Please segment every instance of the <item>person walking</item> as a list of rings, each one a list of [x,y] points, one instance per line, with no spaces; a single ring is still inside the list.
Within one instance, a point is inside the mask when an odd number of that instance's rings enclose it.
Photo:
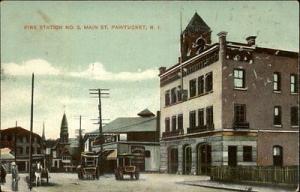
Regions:
[[[15,162],[12,162],[11,166],[12,165],[11,173],[12,171],[12,191],[18,191],[18,182],[20,178],[19,177],[18,168]]]

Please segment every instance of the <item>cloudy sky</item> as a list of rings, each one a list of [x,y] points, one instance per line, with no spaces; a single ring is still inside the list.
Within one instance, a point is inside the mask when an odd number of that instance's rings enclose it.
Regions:
[[[19,126],[29,129],[30,125],[30,103],[31,73],[35,72],[34,125],[34,131],[41,134],[43,121],[46,127],[46,138],[58,138],[62,116],[65,110],[68,119],[70,136],[74,136],[76,130],[79,126],[78,116],[83,115],[82,125],[86,132],[91,131],[97,128],[90,119],[97,118],[97,100],[89,97],[89,88],[110,88],[110,99],[103,99],[103,118],[112,120],[121,116],[135,116],[140,111],[147,107],[154,112],[159,110],[159,89],[158,68],[162,66],[170,66],[176,63],[179,52],[180,10],[182,14],[183,29],[196,11],[206,22],[212,30],[212,41],[217,42],[217,33],[224,30],[228,32],[228,40],[233,41],[244,42],[247,36],[256,35],[258,46],[298,51],[299,34],[298,5],[296,1],[282,2],[207,2],[203,1],[195,2],[58,2],[1,2],[1,128],[14,127],[17,120]],[[147,30],[112,29],[112,25],[145,25]],[[63,29],[40,29],[39,26],[61,25]],[[98,29],[83,29],[88,25],[97,25]],[[101,25],[107,25],[108,29],[101,29]],[[150,30],[149,26],[154,26],[154,30]],[[29,28],[34,25],[37,29]]]

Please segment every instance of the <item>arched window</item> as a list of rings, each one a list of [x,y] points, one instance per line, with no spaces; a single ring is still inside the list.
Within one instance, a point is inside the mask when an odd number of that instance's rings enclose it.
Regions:
[[[273,146],[273,165],[276,166],[283,166],[283,148],[281,147],[282,146],[277,145]]]

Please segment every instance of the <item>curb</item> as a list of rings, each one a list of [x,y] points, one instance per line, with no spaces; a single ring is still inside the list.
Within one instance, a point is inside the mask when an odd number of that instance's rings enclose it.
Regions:
[[[260,192],[256,190],[252,190],[250,191],[245,189],[241,189],[228,187],[221,187],[210,185],[201,184],[197,184],[186,182],[177,182],[175,183],[181,184],[193,186],[203,187],[217,189],[221,189],[231,191],[246,192]]]

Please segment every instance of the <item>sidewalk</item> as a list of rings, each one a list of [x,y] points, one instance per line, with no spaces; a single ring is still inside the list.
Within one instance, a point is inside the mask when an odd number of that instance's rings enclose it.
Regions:
[[[18,183],[18,191],[21,192],[30,192],[30,189],[29,191],[28,186],[25,180],[26,174],[19,174],[20,178],[20,179]],[[12,177],[11,174],[7,174],[6,179],[6,183],[4,183],[1,187],[2,192],[12,192],[12,188],[11,185],[12,181]],[[34,191],[33,189],[31,192]]]
[[[295,189],[283,188],[275,187],[269,186],[271,187],[265,186],[252,185],[246,184],[237,184],[231,183],[219,182],[207,180],[199,180],[197,181],[190,181],[176,182],[179,184],[189,185],[194,186],[205,187],[219,189],[227,190],[232,191],[242,191],[261,192],[295,192]]]

